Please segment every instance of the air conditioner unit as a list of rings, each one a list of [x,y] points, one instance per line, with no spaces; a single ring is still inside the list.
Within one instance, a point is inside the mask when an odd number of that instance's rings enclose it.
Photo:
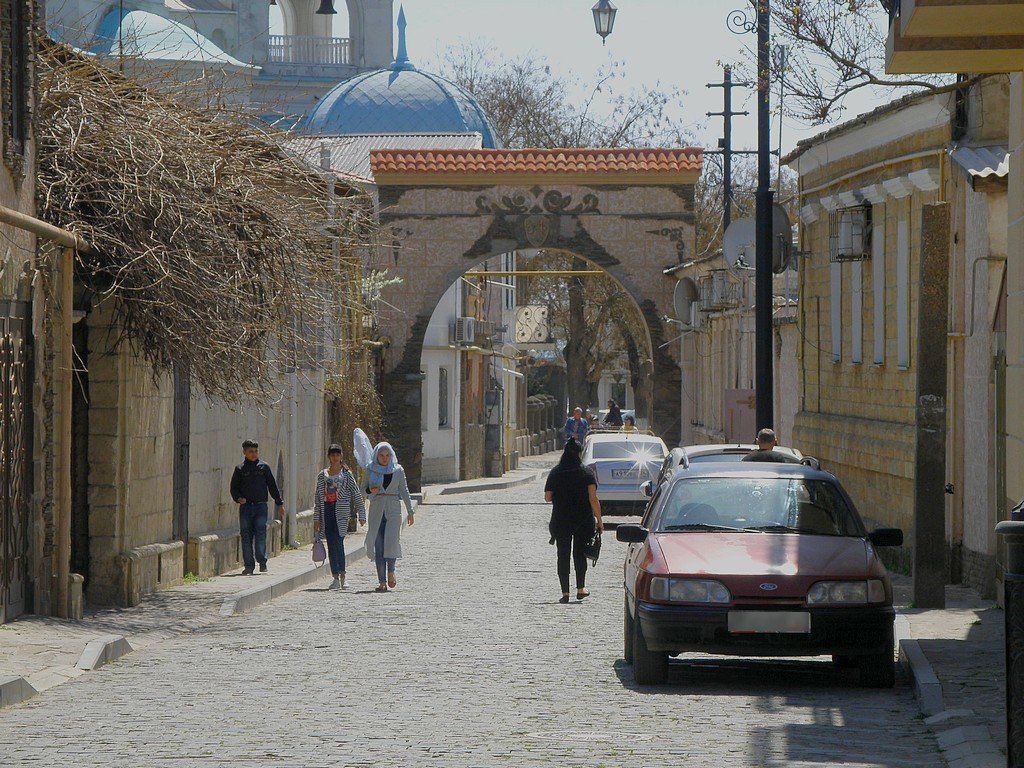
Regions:
[[[702,279],[700,286],[700,296],[701,310],[706,312],[720,310],[738,306],[740,302],[740,286],[732,280],[726,270],[714,270]]]
[[[834,262],[868,260],[871,255],[871,233],[872,221],[870,204],[836,209],[829,215],[829,238],[830,260]]]
[[[451,327],[451,342],[458,345],[471,345],[475,343],[476,337],[476,319],[472,317],[460,317],[455,320]]]

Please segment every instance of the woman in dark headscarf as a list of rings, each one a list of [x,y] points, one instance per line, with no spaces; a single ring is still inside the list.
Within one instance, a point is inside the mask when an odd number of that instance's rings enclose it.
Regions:
[[[607,426],[614,427],[621,427],[623,424],[623,417],[619,406],[614,399],[609,399],[607,404],[608,408],[608,412],[604,418],[604,422]]]
[[[576,575],[577,599],[582,600],[590,594],[585,586],[587,560],[584,549],[593,537],[595,531],[604,532],[600,505],[597,495],[597,481],[592,471],[582,466],[581,457],[582,448],[578,442],[571,439],[566,443],[561,459],[549,475],[545,487],[545,501],[553,503],[550,530],[557,547],[557,570],[562,590],[561,603],[569,603],[570,556],[573,561]]]

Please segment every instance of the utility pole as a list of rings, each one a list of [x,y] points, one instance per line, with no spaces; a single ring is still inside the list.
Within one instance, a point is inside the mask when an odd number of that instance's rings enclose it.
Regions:
[[[732,117],[749,115],[746,111],[736,112],[732,111],[732,89],[739,87],[749,87],[749,83],[733,82],[731,66],[725,64],[722,83],[708,83],[705,87],[712,88],[719,87],[723,89],[723,112],[707,112],[707,117],[722,116],[724,124],[723,136],[718,142],[719,148],[718,152],[708,152],[704,154],[721,154],[723,159],[723,231],[728,228],[731,222],[732,190],[732,156],[743,152],[734,152],[732,148]]]
[[[758,181],[756,193],[755,244],[756,253],[755,304],[756,410],[757,430],[773,427],[773,334],[772,330],[773,294],[773,253],[772,218],[773,193],[771,189],[770,112],[770,0],[756,0],[757,68]]]

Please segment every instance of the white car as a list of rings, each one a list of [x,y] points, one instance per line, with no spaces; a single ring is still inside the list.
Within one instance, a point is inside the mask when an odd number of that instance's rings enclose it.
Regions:
[[[588,436],[585,442],[582,458],[583,464],[595,472],[598,482],[597,494],[602,506],[602,510],[610,514],[642,514],[649,500],[642,487],[649,481],[656,478],[668,452],[666,444],[657,436],[636,432],[629,433],[615,432],[597,432]]]

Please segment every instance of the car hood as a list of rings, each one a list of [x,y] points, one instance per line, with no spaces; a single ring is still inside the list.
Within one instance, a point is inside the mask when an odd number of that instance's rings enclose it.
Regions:
[[[781,597],[792,591],[794,595],[803,594],[809,584],[822,579],[857,579],[874,577],[874,550],[861,538],[796,534],[711,532],[677,533],[654,534],[652,544],[659,552],[655,560],[668,574],[713,576],[728,583],[734,594],[764,595],[760,588],[761,581],[769,580],[779,585],[774,596]]]

